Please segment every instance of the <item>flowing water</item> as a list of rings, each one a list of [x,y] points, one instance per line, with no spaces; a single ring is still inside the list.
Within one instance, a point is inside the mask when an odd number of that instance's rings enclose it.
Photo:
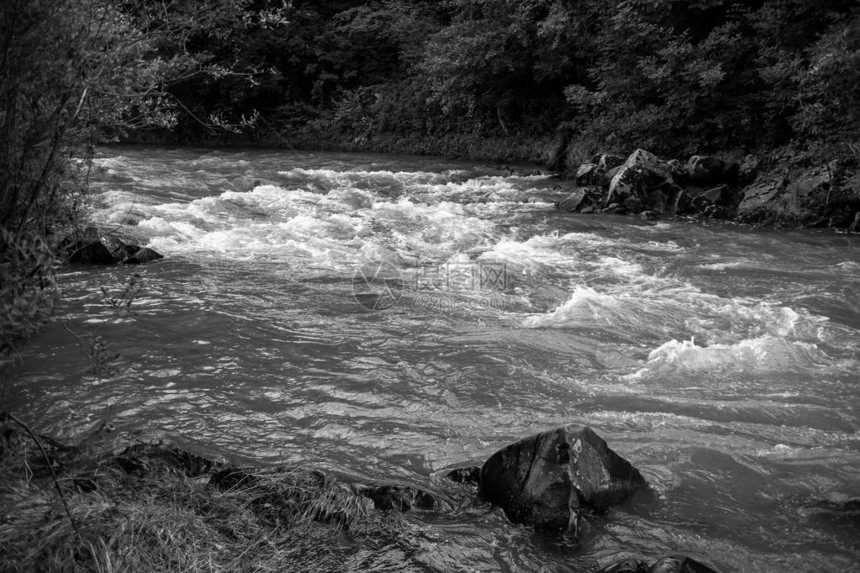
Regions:
[[[856,237],[821,232],[753,232],[744,228],[672,222],[644,224],[628,217],[562,215],[553,209],[556,180],[510,174],[493,167],[423,158],[366,155],[116,147],[102,150],[94,180],[93,220],[164,254],[165,260],[138,267],[69,267],[59,272],[65,297],[60,313],[82,342],[55,323],[27,348],[12,402],[45,432],[79,432],[108,415],[123,432],[165,434],[196,451],[257,464],[307,463],[356,481],[415,484],[452,501],[451,510],[407,513],[402,521],[406,538],[384,549],[344,556],[344,567],[386,570],[587,571],[621,557],[685,553],[724,571],[860,571],[860,243]],[[473,500],[470,492],[428,476],[455,461],[481,460],[517,438],[572,422],[588,424],[643,472],[656,496],[593,518],[579,546],[508,523],[500,512]],[[142,292],[124,299],[120,292],[136,272]],[[97,335],[106,345],[96,361],[85,355]]]

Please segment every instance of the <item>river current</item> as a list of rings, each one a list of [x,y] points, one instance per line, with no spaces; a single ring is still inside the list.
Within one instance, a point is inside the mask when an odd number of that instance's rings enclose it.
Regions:
[[[355,481],[412,484],[458,501],[450,511],[408,512],[402,521],[409,540],[371,554],[344,555],[344,568],[396,571],[589,571],[618,558],[687,554],[723,571],[860,571],[860,240],[830,232],[765,232],[734,226],[671,222],[645,223],[632,218],[562,214],[553,209],[559,182],[546,177],[515,175],[496,167],[427,158],[294,152],[119,147],[100,149],[93,178],[92,221],[165,255],[166,259],[139,267],[61,268],[63,326],[55,322],[25,348],[11,404],[44,433],[75,434],[108,417],[124,435],[164,435],[199,453],[257,465],[306,464]],[[620,507],[593,519],[577,547],[508,522],[497,509],[471,501],[430,474],[452,463],[482,459],[520,437],[572,422],[589,425],[646,476],[656,496],[650,502]],[[89,355],[97,336],[103,350]]]

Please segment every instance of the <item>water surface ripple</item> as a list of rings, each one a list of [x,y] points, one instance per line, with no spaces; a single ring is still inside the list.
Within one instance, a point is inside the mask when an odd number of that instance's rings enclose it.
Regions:
[[[860,390],[860,252],[857,237],[815,232],[754,232],[736,227],[664,222],[649,226],[628,218],[573,216],[553,211],[556,181],[536,176],[512,176],[492,167],[433,159],[365,155],[120,147],[101,150],[93,207],[93,220],[167,256],[160,262],[137,268],[69,267],[59,273],[66,298],[59,314],[82,336],[101,336],[120,357],[98,376],[76,340],[55,324],[27,348],[13,401],[47,432],[74,434],[108,415],[122,431],[166,434],[207,454],[260,464],[307,463],[356,479],[419,484],[455,501],[453,511],[406,514],[408,547],[400,543],[344,556],[345,567],[397,571],[422,570],[587,571],[618,557],[686,553],[725,571],[860,571]],[[508,523],[500,513],[427,476],[450,463],[484,458],[511,440],[570,421],[589,424],[646,475],[658,498],[595,517],[577,548]],[[116,314],[99,289],[118,293],[135,272],[145,286],[128,313]],[[369,263],[398,274],[386,283],[364,284],[356,271]],[[374,312],[367,303],[379,303],[388,286],[397,304]]]

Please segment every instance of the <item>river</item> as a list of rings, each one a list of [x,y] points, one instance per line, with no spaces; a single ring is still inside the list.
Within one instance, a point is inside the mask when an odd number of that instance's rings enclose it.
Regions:
[[[860,240],[831,232],[767,232],[728,225],[681,222],[644,223],[633,218],[563,214],[554,210],[558,180],[509,173],[497,167],[429,158],[274,151],[113,147],[99,150],[93,180],[92,220],[165,254],[166,259],[138,267],[65,267],[58,273],[65,298],[58,313],[83,344],[56,322],[26,347],[11,404],[44,433],[75,434],[108,417],[123,435],[164,435],[197,452],[260,465],[304,463],[359,481],[413,484],[462,500],[429,474],[456,461],[481,460],[515,439],[570,422],[588,424],[644,473],[656,499],[593,518],[578,547],[509,523],[489,506],[462,501],[451,511],[406,513],[409,541],[360,558],[378,570],[584,571],[622,557],[686,553],[722,571],[859,571],[860,560]],[[124,298],[121,293],[135,274],[140,291]],[[88,353],[97,336],[104,344],[95,361]]]

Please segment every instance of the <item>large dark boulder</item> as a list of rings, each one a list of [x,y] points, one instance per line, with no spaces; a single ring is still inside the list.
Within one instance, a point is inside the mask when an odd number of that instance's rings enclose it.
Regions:
[[[523,439],[502,449],[489,458],[481,468],[479,485],[480,497],[501,507],[511,521],[545,529],[564,530],[577,535],[582,511],[586,509],[603,510],[622,501],[635,491],[647,485],[641,474],[626,460],[611,450],[603,439],[586,426],[571,424]]]

